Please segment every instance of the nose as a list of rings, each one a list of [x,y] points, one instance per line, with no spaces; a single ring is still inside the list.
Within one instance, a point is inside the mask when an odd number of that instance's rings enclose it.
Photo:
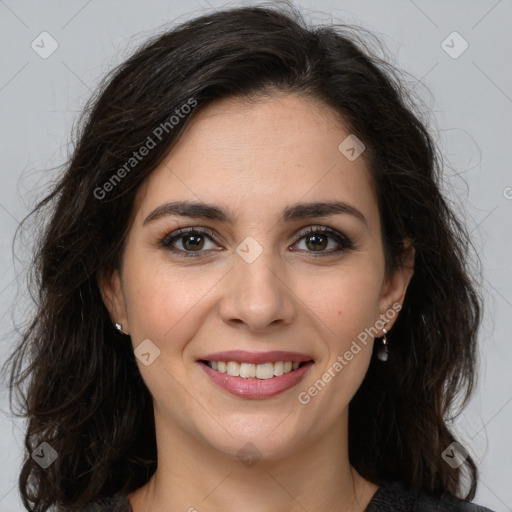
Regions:
[[[289,282],[289,271],[275,257],[268,249],[253,261],[249,263],[241,257],[234,255],[234,264],[227,277],[220,308],[221,319],[232,326],[243,325],[249,330],[255,332],[262,332],[287,325],[291,323],[296,313],[296,298]]]

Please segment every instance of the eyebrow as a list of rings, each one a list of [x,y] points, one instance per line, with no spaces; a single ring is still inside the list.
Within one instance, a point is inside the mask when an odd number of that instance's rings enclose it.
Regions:
[[[215,205],[202,202],[184,201],[176,201],[174,202],[167,202],[157,207],[147,216],[143,222],[143,226],[165,216],[180,216],[192,218],[215,220],[220,221],[224,223],[233,224],[236,216],[231,212],[225,209]],[[287,221],[344,214],[352,215],[368,226],[367,221],[363,214],[355,207],[344,202],[338,201],[332,202],[321,202],[299,203],[293,204],[285,207],[282,213],[281,221]]]

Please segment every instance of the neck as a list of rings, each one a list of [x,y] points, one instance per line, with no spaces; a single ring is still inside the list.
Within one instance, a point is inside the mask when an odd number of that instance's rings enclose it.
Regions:
[[[297,448],[293,453],[278,457],[256,457],[251,460],[242,460],[218,451],[198,437],[194,437],[182,430],[164,425],[155,415],[158,452],[158,468],[148,483],[128,496],[134,512],[142,512],[146,510],[170,511],[228,511],[261,512],[271,510],[277,512],[303,512],[307,510],[324,511],[363,512],[378,487],[362,478],[348,461],[347,422],[345,418],[334,424],[331,430],[307,445]]]

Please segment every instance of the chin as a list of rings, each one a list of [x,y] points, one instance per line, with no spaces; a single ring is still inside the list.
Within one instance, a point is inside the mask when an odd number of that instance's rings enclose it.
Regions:
[[[217,428],[210,427],[202,436],[205,442],[218,451],[229,457],[236,458],[248,466],[253,462],[260,459],[271,460],[283,459],[297,450],[297,438],[289,428],[276,428],[280,420],[271,428],[262,428],[258,421],[259,428],[255,429],[254,422],[238,425],[238,428],[230,428],[227,432],[217,425]]]

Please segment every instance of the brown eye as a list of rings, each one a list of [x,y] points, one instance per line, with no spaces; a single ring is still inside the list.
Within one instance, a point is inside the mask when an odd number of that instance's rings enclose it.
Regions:
[[[299,241],[303,239],[307,252],[318,253],[314,256],[320,256],[333,254],[352,249],[354,249],[354,245],[350,239],[341,233],[330,228],[310,228],[306,231],[301,233]],[[331,247],[331,250],[325,250],[329,245],[331,240],[334,241],[334,247]]]
[[[209,248],[205,249],[205,245],[209,240],[215,244],[216,237],[214,232],[206,228],[183,228],[165,236],[159,244],[166,249],[181,257],[197,257],[219,249]],[[309,253],[317,253],[313,256],[326,256],[355,248],[350,239],[341,233],[331,228],[310,228],[301,234],[299,241],[304,240],[305,246],[305,251]],[[334,246],[327,250],[332,242]]]
[[[305,236],[306,244],[310,249],[314,251],[318,250],[322,250],[326,248],[328,244],[328,237],[322,234],[314,234]]]
[[[187,250],[191,250],[202,249],[204,245],[204,236],[194,234],[191,234],[180,237],[182,240],[182,244],[183,248]]]
[[[203,250],[207,241],[215,242],[215,234],[209,229],[184,228],[165,236],[160,242],[161,246],[174,253],[180,256],[187,257],[195,257],[199,256],[203,253],[209,253],[212,249]]]

